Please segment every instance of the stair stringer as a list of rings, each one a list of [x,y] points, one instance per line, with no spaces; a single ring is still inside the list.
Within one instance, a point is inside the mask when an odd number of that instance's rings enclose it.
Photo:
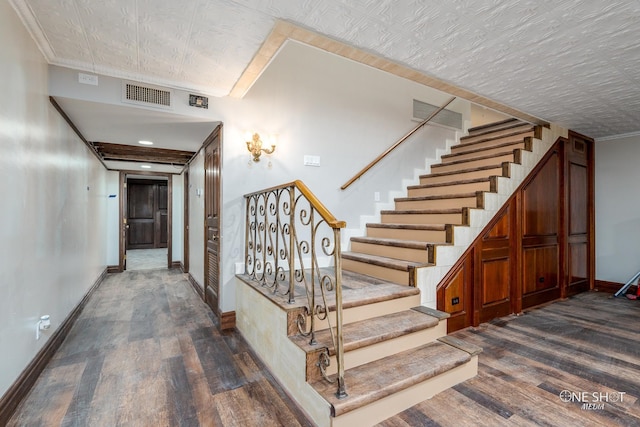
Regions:
[[[498,212],[553,145],[559,137],[568,137],[568,130],[552,124],[549,128],[542,128],[542,139],[534,139],[532,151],[522,150],[521,164],[510,163],[510,177],[498,177],[497,193],[484,192],[484,209],[469,209],[469,225],[453,225],[453,243],[449,245],[436,245],[435,250],[435,265],[416,268],[415,284],[421,291],[421,304],[435,309],[437,305],[437,287],[440,282],[485,227]]]
[[[445,141],[445,148],[436,148],[436,155],[432,158],[425,158],[425,167],[422,169],[414,169],[412,178],[402,178],[399,189],[387,192],[386,197],[382,201],[374,203],[374,213],[367,215],[360,215],[358,226],[356,227],[345,228],[342,232],[341,239],[341,250],[348,251],[350,243],[352,237],[361,237],[366,236],[366,225],[369,223],[377,223],[381,222],[381,211],[388,210],[393,210],[395,207],[394,199],[406,196],[407,187],[420,184],[420,176],[430,174],[432,165],[440,163],[443,155],[451,154],[451,148],[459,143],[460,139],[464,134],[456,130],[456,139],[447,138]]]

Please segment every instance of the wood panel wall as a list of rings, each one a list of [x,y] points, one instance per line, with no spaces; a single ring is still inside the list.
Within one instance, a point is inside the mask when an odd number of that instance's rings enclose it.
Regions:
[[[568,139],[560,138],[437,287],[437,308],[451,314],[448,325],[450,332],[469,326],[476,326],[497,317],[520,312],[524,309],[594,288],[594,258],[595,254],[593,148],[593,140],[571,131]]]

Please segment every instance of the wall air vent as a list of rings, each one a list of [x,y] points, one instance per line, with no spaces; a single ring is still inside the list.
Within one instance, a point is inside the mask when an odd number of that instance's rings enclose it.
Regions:
[[[458,129],[462,129],[462,114],[446,109],[444,109],[431,120],[431,123],[436,123],[448,127]],[[413,102],[413,118],[416,120],[422,121],[439,108],[438,106],[433,105],[414,99]]]
[[[166,109],[172,109],[172,91],[168,89],[150,86],[147,85],[143,86],[139,84],[128,82],[123,82],[122,89],[122,102],[129,103],[143,106]]]

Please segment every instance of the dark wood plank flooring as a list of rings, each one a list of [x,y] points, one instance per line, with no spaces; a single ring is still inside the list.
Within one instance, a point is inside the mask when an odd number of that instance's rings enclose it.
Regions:
[[[613,300],[608,294],[589,292],[527,312],[523,315],[500,318],[476,328],[468,328],[451,335],[484,348],[479,357],[478,376],[380,423],[383,427],[433,426],[640,426],[640,303],[622,298]],[[592,409],[583,408],[584,402],[593,404]],[[560,396],[564,390],[573,394],[564,394],[566,402]]]
[[[9,426],[280,426],[308,426],[312,425],[290,400],[237,332],[220,333],[211,312],[197,296],[184,276],[176,270],[145,270],[110,275],[94,294],[61,347],[10,421]]]
[[[285,394],[237,332],[220,333],[212,315],[179,271],[149,270],[110,275],[96,292],[66,339],[10,422],[9,426],[305,426],[311,425]],[[640,302],[611,298],[601,293],[585,293],[567,300],[532,310],[521,316],[511,316],[458,332],[452,335],[482,347],[478,376],[382,422],[379,426],[640,426]],[[563,391],[601,395],[609,398],[602,408],[587,410],[579,402],[564,402],[559,395]]]

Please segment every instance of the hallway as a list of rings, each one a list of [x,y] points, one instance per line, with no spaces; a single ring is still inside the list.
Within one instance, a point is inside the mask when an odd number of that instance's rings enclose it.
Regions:
[[[296,409],[236,332],[220,334],[210,311],[198,297],[180,270],[164,270],[135,271],[109,275],[93,295],[63,344],[38,380],[31,393],[17,410],[8,426],[212,426],[216,425],[237,426],[304,426],[309,424]]]

